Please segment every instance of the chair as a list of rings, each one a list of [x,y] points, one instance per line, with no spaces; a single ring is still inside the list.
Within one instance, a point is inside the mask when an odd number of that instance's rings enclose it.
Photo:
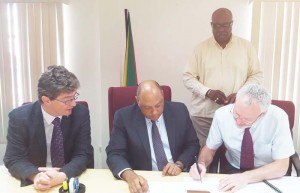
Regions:
[[[111,133],[113,126],[113,120],[115,112],[119,109],[134,103],[136,101],[135,98],[136,94],[137,86],[129,86],[125,87],[110,87],[108,90],[108,102],[109,122],[109,133]],[[164,85],[160,87],[163,89],[164,96],[164,100],[171,101],[171,88],[168,86]]]
[[[293,136],[294,119],[295,115],[295,107],[292,101],[276,100],[272,100],[272,104],[277,106],[283,109],[287,114],[288,115],[290,128],[291,134]],[[290,176],[292,171],[292,166],[294,166],[296,173],[299,178],[300,174],[300,163],[299,156],[297,152],[295,152],[295,154],[290,157],[290,161],[288,170],[286,175]],[[223,145],[217,150],[216,154],[218,153],[220,157],[219,160],[219,173],[226,173],[226,167],[227,161],[225,155],[226,149],[224,145]]]

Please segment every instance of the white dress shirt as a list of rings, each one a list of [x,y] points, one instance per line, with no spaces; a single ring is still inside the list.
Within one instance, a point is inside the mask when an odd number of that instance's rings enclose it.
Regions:
[[[288,115],[280,108],[271,104],[266,113],[256,120],[254,124],[251,126],[250,131],[253,140],[254,156],[254,167],[256,168],[270,163],[276,160],[287,158],[294,154],[295,152],[290,130],[289,126]],[[216,150],[223,142],[227,148],[226,157],[229,163],[236,168],[240,168],[241,145],[245,129],[237,127],[235,120],[231,112],[234,104],[231,104],[220,108],[216,112],[209,133],[206,144],[208,148]]]
[[[50,148],[51,146],[51,142],[53,130],[54,124],[53,126],[52,122],[56,117],[53,116],[49,114],[44,110],[42,106],[41,107],[42,112],[43,116],[43,120],[45,129],[46,140],[47,152],[47,159],[46,166],[48,167],[52,167],[51,158]],[[59,116],[60,120],[62,117],[63,116]]]

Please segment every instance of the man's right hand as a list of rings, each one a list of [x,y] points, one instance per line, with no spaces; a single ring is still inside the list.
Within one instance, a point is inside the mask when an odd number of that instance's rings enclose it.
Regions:
[[[130,170],[125,170],[121,175],[122,178],[128,183],[129,189],[131,193],[144,193],[148,192],[149,189],[148,184],[146,179],[145,179],[141,176],[136,174],[134,171]]]
[[[203,164],[199,164],[198,162],[198,165],[201,173],[199,176],[199,173],[197,169],[196,163],[194,163],[191,167],[189,173],[192,178],[195,179],[199,180],[203,178],[206,172],[206,168]],[[201,174],[201,178],[200,176]]]
[[[206,97],[207,97],[211,100],[220,105],[223,105],[227,98],[225,94],[222,91],[218,90],[210,90],[206,93]]]
[[[29,178],[33,183],[34,188],[38,190],[43,190],[41,191],[49,190],[51,187],[51,181],[49,177],[46,173],[42,172],[39,172],[39,173],[29,177]]]

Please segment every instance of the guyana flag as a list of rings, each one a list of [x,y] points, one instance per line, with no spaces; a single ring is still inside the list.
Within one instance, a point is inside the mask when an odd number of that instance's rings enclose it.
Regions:
[[[134,46],[132,34],[130,16],[129,12],[126,8],[125,10],[125,14],[126,34],[126,48],[124,65],[123,82],[123,86],[136,86],[138,83],[136,69],[136,63],[135,59]]]

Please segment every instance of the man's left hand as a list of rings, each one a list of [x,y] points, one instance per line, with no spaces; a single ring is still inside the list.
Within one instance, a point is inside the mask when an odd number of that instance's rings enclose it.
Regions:
[[[236,93],[233,93],[229,95],[226,99],[225,101],[224,99],[224,105],[230,104],[235,102],[236,98]]]
[[[237,174],[232,174],[225,177],[220,180],[219,187],[218,186],[219,191],[224,192],[228,191],[230,192],[234,192],[246,186],[249,182],[248,176],[244,173],[239,173]]]
[[[181,168],[174,163],[170,163],[170,161],[164,168],[162,174],[162,175],[167,176],[174,176],[178,175],[182,172]]]

